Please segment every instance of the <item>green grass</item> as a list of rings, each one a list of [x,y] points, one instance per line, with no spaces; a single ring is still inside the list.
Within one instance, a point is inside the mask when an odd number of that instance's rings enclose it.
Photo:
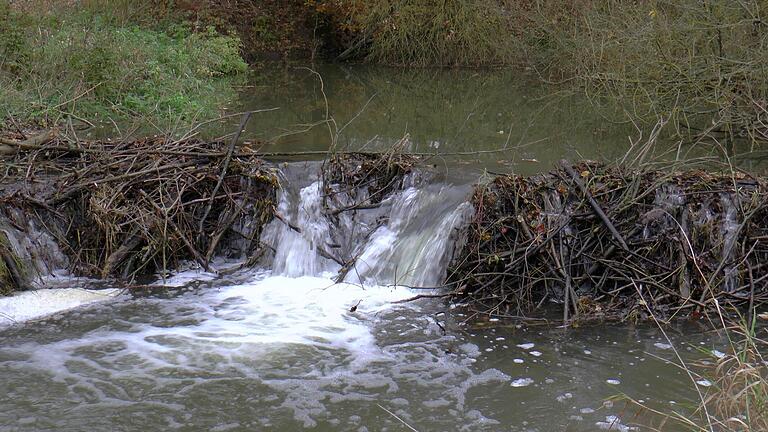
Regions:
[[[11,115],[25,122],[56,123],[68,117],[99,121],[141,118],[154,123],[191,122],[198,118],[215,116],[235,96],[231,80],[244,76],[248,65],[241,59],[239,38],[219,34],[211,28],[194,31],[182,22],[165,24],[162,30],[133,24],[123,19],[117,20],[101,9],[86,10],[63,9],[57,14],[23,14],[0,2],[0,104],[6,111],[0,115]]]

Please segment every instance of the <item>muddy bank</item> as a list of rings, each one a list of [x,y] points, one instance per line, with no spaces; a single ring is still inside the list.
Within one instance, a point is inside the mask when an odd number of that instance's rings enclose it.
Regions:
[[[476,213],[467,230],[467,242],[449,273],[455,299],[478,311],[503,316],[529,316],[549,303],[562,305],[564,320],[603,318],[640,319],[652,313],[668,317],[695,317],[726,305],[757,306],[768,300],[765,268],[768,234],[768,206],[765,180],[736,172],[720,174],[698,170],[676,171],[608,167],[593,163],[571,164],[563,160],[557,169],[547,174],[529,177],[509,175],[500,176],[476,188],[472,200]]]

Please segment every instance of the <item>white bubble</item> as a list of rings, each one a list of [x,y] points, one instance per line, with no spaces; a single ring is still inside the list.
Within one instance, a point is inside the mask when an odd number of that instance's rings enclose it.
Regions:
[[[533,379],[529,378],[519,378],[512,381],[511,384],[512,387],[525,387],[530,385],[534,382]]]

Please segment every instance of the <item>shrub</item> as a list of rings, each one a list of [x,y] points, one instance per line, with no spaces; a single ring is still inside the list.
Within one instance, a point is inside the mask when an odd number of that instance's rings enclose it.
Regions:
[[[546,0],[540,3],[546,6],[529,15],[528,27],[522,29],[521,41],[528,51],[539,53],[536,66],[562,76],[573,78],[594,97],[623,101],[627,112],[636,119],[655,122],[659,116],[672,119],[678,130],[721,132],[730,139],[745,135],[754,141],[768,141],[768,48],[767,24],[760,19],[768,13],[768,2],[703,2],[696,0],[671,1],[665,0],[629,2],[615,0],[600,2],[586,0],[572,17],[558,16],[561,0]]]
[[[7,1],[0,0],[0,71],[4,70],[11,73],[15,73],[22,69],[28,63],[30,54],[30,48],[26,37],[22,29],[17,23],[23,19],[19,14],[13,11]]]
[[[512,47],[507,28],[504,12],[499,3],[491,0],[377,0],[369,2],[358,0],[314,0],[307,3],[331,28],[329,32],[338,36],[339,41],[349,50],[374,62],[402,66],[487,66],[508,63],[512,57]]]

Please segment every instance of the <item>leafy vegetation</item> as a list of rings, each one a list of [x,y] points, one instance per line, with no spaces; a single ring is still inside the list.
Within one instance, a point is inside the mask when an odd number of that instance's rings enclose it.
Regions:
[[[5,4],[0,7],[0,51],[3,55],[0,65],[0,104],[12,115],[27,121],[55,122],[63,117],[70,116],[83,119],[144,117],[157,121],[189,121],[199,117],[211,117],[235,95],[230,80],[247,72],[247,65],[240,57],[238,38],[219,34],[211,27],[196,31],[183,23],[174,23],[159,30],[128,23],[118,24],[114,16],[105,15],[98,9],[78,11],[69,8],[58,14],[38,14],[18,12]]]

